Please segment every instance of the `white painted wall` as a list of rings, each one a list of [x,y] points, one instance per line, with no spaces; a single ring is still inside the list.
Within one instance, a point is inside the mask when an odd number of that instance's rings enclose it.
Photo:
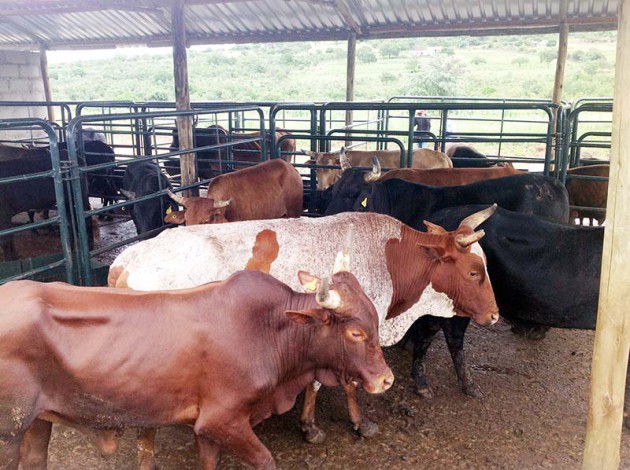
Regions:
[[[44,90],[40,67],[40,60],[38,52],[0,50],[0,101],[44,101]],[[0,119],[6,119],[32,117],[47,119],[47,109],[43,107],[13,107],[0,105]],[[0,141],[29,140],[38,136],[29,131],[10,131],[0,130]]]

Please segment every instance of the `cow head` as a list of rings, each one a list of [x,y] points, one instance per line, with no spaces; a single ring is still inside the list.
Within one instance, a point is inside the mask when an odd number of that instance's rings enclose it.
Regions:
[[[212,198],[196,197],[183,197],[168,191],[169,196],[177,203],[186,209],[182,211],[173,211],[165,216],[164,221],[167,223],[191,225],[208,224],[223,223],[228,222],[225,216],[225,210],[231,204],[232,199],[225,201],[216,201]]]
[[[305,150],[300,150],[305,154],[309,156],[314,164],[321,165],[341,165],[340,156],[345,154],[345,148],[343,148],[337,152],[316,152]],[[344,168],[339,169],[331,168],[319,168],[315,170],[317,178],[317,190],[324,190],[331,186],[340,178]]]
[[[349,250],[344,248],[337,256],[334,273],[330,283],[327,278],[321,279],[303,271],[298,272],[299,280],[307,292],[314,293],[318,308],[286,312],[292,322],[313,327],[312,342],[308,350],[317,357],[310,358],[317,364],[316,379],[324,384],[332,386],[342,383],[352,383],[363,386],[368,393],[382,393],[393,384],[393,374],[385,362],[379,342],[378,327],[378,317],[374,306],[362,289],[354,275],[347,271],[349,263]]]
[[[433,288],[438,292],[444,293],[452,300],[455,313],[459,316],[468,316],[481,326],[489,326],[497,322],[499,318],[499,314],[493,290],[486,270],[485,257],[477,243],[485,234],[483,230],[475,232],[475,228],[493,214],[496,209],[496,204],[488,208],[472,215],[462,221],[458,229],[452,232],[448,232],[439,226],[424,220],[428,233],[441,235],[442,242],[434,245],[424,243],[421,248],[426,256],[436,263],[431,275],[430,281]],[[477,254],[472,252],[471,248],[474,244]]]

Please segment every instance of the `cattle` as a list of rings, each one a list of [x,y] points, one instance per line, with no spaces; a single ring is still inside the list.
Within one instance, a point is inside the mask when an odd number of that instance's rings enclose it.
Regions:
[[[393,179],[366,184],[365,173],[356,168],[345,172],[339,182],[334,185],[331,192],[331,200],[326,211],[328,215],[339,213],[345,211],[376,212],[390,215],[412,226],[419,221],[425,219],[432,213],[447,207],[469,204],[488,204],[497,203],[500,207],[519,212],[533,214],[556,221],[567,222],[569,213],[567,192],[563,185],[556,179],[538,174],[522,174],[487,180],[460,186],[442,187],[433,187],[397,179]]]
[[[332,214],[346,210],[378,212],[392,216],[416,229],[423,228],[423,219],[430,219],[431,214],[447,207],[457,206],[475,201],[497,204],[502,207],[551,219],[560,222],[567,222],[569,210],[566,190],[557,180],[537,174],[514,175],[455,187],[432,187],[408,182],[398,179],[369,183],[365,182],[366,172],[356,169],[351,169],[344,173],[340,181],[331,188],[332,200],[326,213]],[[447,328],[456,329],[456,325],[465,321],[458,318],[443,322],[427,315],[419,320],[413,330],[423,332],[415,343],[413,375],[420,394],[426,398],[433,395],[425,376],[421,360],[426,352],[422,345],[426,343],[424,337],[432,337],[444,323]],[[463,344],[463,334],[457,335],[457,331],[447,339],[464,393],[474,396],[480,396],[481,392],[466,367],[461,348]],[[411,337],[419,335],[412,332]]]
[[[27,211],[45,211],[56,206],[57,202],[55,184],[52,175],[39,178],[28,180],[18,180],[8,183],[0,184],[0,230],[11,228],[12,224],[11,220],[14,215]],[[52,163],[50,151],[45,148],[23,148],[20,153],[20,158],[0,162],[0,180],[5,178],[18,177],[44,172],[52,171]],[[18,259],[18,254],[15,248],[13,234],[0,237],[0,244],[2,248],[5,262]],[[83,174],[80,181],[84,207],[89,208],[87,178]],[[86,222],[90,249],[93,248],[94,225],[92,219],[88,218]],[[67,160],[67,152],[60,151],[60,160]],[[69,199],[65,199],[68,205],[70,203]]]
[[[138,235],[143,235],[165,226],[164,217],[170,213],[178,210],[178,206],[165,195],[135,202],[136,199],[153,194],[172,187],[168,178],[154,161],[147,160],[129,163],[123,176],[121,192],[129,201],[135,201],[133,205],[123,207],[130,213]]]
[[[491,167],[497,165],[497,162],[488,158],[488,157],[469,145],[461,144],[453,144],[448,147],[445,152],[451,160],[454,168],[482,168]]]
[[[317,177],[317,190],[324,190],[334,184],[345,170],[351,166],[371,166],[373,157],[377,157],[383,166],[387,168],[400,168],[400,161],[401,153],[396,150],[381,150],[369,151],[347,150],[343,146],[339,152],[315,152],[303,150],[301,151],[311,157],[311,162],[318,165],[341,165],[341,169],[321,168],[315,170]],[[453,166],[449,158],[444,153],[429,149],[413,149],[412,168],[452,168]],[[342,164],[345,160],[348,163]]]
[[[379,333],[381,345],[388,346],[399,342],[415,319],[423,315],[451,316],[458,315],[471,317],[480,325],[490,325],[498,321],[498,311],[494,303],[491,284],[474,240],[484,234],[473,231],[479,220],[489,216],[491,212],[485,212],[463,222],[456,231],[434,236],[420,233],[385,215],[350,213],[329,217],[237,222],[224,224],[181,227],[161,233],[157,238],[144,241],[128,248],[115,259],[110,268],[108,284],[113,287],[130,287],[137,290],[153,290],[189,287],[222,278],[239,269],[255,269],[265,271],[294,287],[295,282],[291,274],[297,264],[313,272],[321,272],[335,257],[335,248],[331,241],[340,238],[349,222],[361,236],[361,242],[354,246],[352,270],[377,309],[380,321]],[[351,420],[355,429],[362,435],[371,435],[377,427],[361,414],[357,404],[353,403]],[[314,407],[302,416],[306,440],[318,442],[325,434],[315,426]],[[353,391],[347,390],[349,400],[352,404]],[[309,395],[314,399],[314,389],[308,389]],[[312,403],[309,397],[304,404]]]
[[[480,225],[486,234],[480,242],[487,257],[488,269],[502,316],[515,326],[518,331],[533,331],[538,339],[544,337],[544,331],[550,327],[586,329],[595,329],[597,314],[604,233],[604,227],[582,227],[543,220],[534,216],[509,211],[499,208],[495,215]],[[467,371],[463,350],[463,341],[468,322],[466,318],[450,319],[434,319],[430,323],[425,316],[411,328],[410,336],[414,342],[414,355],[423,358],[435,334],[442,328],[452,354],[460,358],[456,368]],[[481,209],[485,206],[464,206],[444,209],[432,215],[429,220],[447,229],[457,227],[458,221]],[[417,382],[424,383],[422,360],[414,369]],[[629,403],[630,394],[626,393],[626,409]],[[459,375],[471,373],[457,371]]]
[[[395,169],[386,172],[376,180],[379,181],[384,181],[395,178],[402,179],[411,182],[418,183],[430,186],[458,186],[484,180],[525,173],[524,171],[515,169],[512,167],[491,167],[489,168],[459,168],[437,169],[411,169],[407,168]]]
[[[174,292],[138,292],[126,289],[76,287],[61,283],[38,283],[31,281],[15,281],[0,287],[0,293],[5,300],[0,319],[0,468],[17,469],[21,459],[23,468],[45,468],[51,423],[64,423],[81,429],[92,428],[104,435],[130,426],[143,428],[172,424],[188,425],[194,430],[202,467],[208,469],[217,467],[221,451],[228,451],[253,468],[275,468],[273,457],[251,428],[275,413],[281,415],[292,408],[300,391],[314,379],[330,387],[353,382],[371,393],[382,393],[392,386],[393,377],[378,343],[378,318],[374,307],[353,275],[341,264],[329,281],[299,270],[298,277],[309,293],[298,293],[266,273],[251,271],[236,272],[226,280]]]
[[[605,220],[605,210],[607,201],[608,187],[608,180],[596,180],[581,178],[579,176],[590,176],[602,178],[609,178],[609,164],[599,164],[597,165],[588,165],[571,168],[567,170],[567,176],[566,187],[569,198],[569,204],[572,206],[583,207],[582,209],[575,208],[571,208],[570,221],[578,220],[581,225],[584,218],[589,219],[591,226],[595,219],[600,226]]]
[[[203,179],[209,179],[219,174],[234,170],[238,165],[232,162],[257,163],[262,161],[262,148],[260,142],[260,132],[244,133],[230,133],[220,125],[212,125],[206,128],[195,128],[193,134],[193,146],[201,149],[196,152],[197,158],[197,175]],[[296,149],[294,138],[285,138],[280,144],[280,149],[283,154],[282,159],[289,162]],[[179,159],[169,159],[164,161],[164,168],[170,176],[181,174]],[[172,142],[169,147],[171,151],[179,151],[179,143],[178,132],[175,128],[172,133]],[[276,140],[283,136],[289,136],[290,132],[277,128],[275,135]],[[226,146],[218,148],[202,149],[202,147],[214,147],[228,144],[233,142],[232,151]],[[258,141],[244,142],[240,142],[241,140],[258,139]],[[267,152],[269,152],[270,141],[267,141]]]
[[[163,219],[168,223],[192,225],[207,223],[215,223],[288,217],[299,217],[302,211],[303,197],[303,184],[301,176],[291,164],[279,159],[273,159],[254,166],[217,176],[208,185],[207,197],[183,197],[170,193],[171,197],[179,204],[185,207],[185,211],[173,211]]]
[[[92,197],[100,197],[103,201],[103,206],[113,203],[113,198],[118,192],[118,188],[114,181],[114,166],[94,169],[87,172],[87,178],[89,194]],[[82,150],[82,159],[88,167],[106,164],[115,162],[115,153],[111,146],[99,139],[97,140],[84,140],[84,144]],[[67,151],[67,143],[61,142],[59,146],[60,151]],[[91,136],[94,131],[86,131]]]

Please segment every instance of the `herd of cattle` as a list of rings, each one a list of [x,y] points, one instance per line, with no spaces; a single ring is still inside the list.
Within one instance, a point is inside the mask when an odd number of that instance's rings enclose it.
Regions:
[[[452,149],[449,155],[425,149],[413,151],[413,168],[400,169],[400,152],[305,152],[320,169],[316,169],[322,218],[302,217],[303,177],[282,157],[240,169],[218,157],[222,170],[236,170],[212,178],[205,198],[180,195],[154,160],[129,162],[117,190],[134,204],[127,206],[138,233],[148,238],[124,250],[111,265],[106,289],[17,281],[0,286],[5,303],[0,322],[0,468],[45,468],[52,423],[65,423],[90,435],[104,454],[115,451],[117,432],[127,427],[140,428],[140,467],[152,469],[155,427],[181,423],[194,427],[202,468],[214,468],[223,449],[255,468],[274,468],[273,458],[251,429],[265,418],[291,409],[300,391],[306,391],[300,425],[308,442],[320,442],[326,437],[314,418],[318,385],[344,387],[351,424],[360,435],[372,436],[379,428],[362,414],[355,398],[358,386],[370,393],[384,393],[394,380],[380,348],[408,340],[414,347],[411,375],[421,396],[433,396],[423,363],[434,336],[443,330],[463,392],[476,397],[483,396],[464,357],[464,335],[471,319],[480,326],[492,326],[502,315],[520,333],[541,339],[549,327],[595,329],[604,228],[575,226],[569,205],[586,206],[584,193],[602,191],[603,182],[575,179],[571,194],[557,179],[500,165],[466,146]],[[54,187],[40,187],[36,195],[24,181],[0,185],[0,229],[11,226],[11,217],[21,211],[50,209]],[[0,150],[0,178],[51,169],[45,149]],[[105,169],[87,174],[85,184],[93,194],[112,180]],[[260,162],[260,149],[244,135],[240,149],[249,163]],[[295,153],[295,142],[282,130],[282,156]],[[91,142],[93,154],[112,162],[103,142]],[[215,127],[208,131],[206,147],[227,138]],[[2,239],[5,260],[17,256],[8,236]],[[201,177],[210,178],[218,168],[213,160]],[[171,163],[165,168],[171,175],[179,170]],[[604,220],[600,213],[583,215]],[[168,224],[183,226],[163,231]]]

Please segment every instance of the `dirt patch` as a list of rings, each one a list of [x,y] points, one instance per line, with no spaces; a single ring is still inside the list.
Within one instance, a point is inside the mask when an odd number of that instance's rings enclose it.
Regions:
[[[427,401],[418,396],[410,378],[411,354],[399,347],[385,349],[386,358],[396,376],[394,387],[384,394],[372,396],[362,393],[359,400],[366,414],[380,425],[380,433],[373,439],[361,439],[351,431],[347,418],[344,398],[340,389],[323,389],[318,406],[318,421],[328,434],[328,440],[320,446],[303,443],[298,427],[299,405],[284,415],[271,418],[256,428],[256,433],[274,455],[279,468],[288,469],[396,468],[501,469],[575,469],[581,466],[585,437],[593,331],[551,330],[545,340],[533,341],[514,336],[506,324],[501,323],[489,329],[471,328],[467,339],[466,350],[475,378],[485,395],[481,400],[463,395],[457,383],[448,351],[442,339],[438,338],[427,356],[427,372],[436,397]],[[135,433],[130,429],[123,438],[120,451],[106,460],[78,433],[62,426],[55,426],[49,461],[51,469],[135,469]],[[184,427],[170,427],[159,430],[157,460],[162,469],[179,469],[198,468],[192,431]],[[622,440],[622,468],[630,469],[630,435],[625,431]],[[245,468],[232,456],[224,456],[221,469]]]

